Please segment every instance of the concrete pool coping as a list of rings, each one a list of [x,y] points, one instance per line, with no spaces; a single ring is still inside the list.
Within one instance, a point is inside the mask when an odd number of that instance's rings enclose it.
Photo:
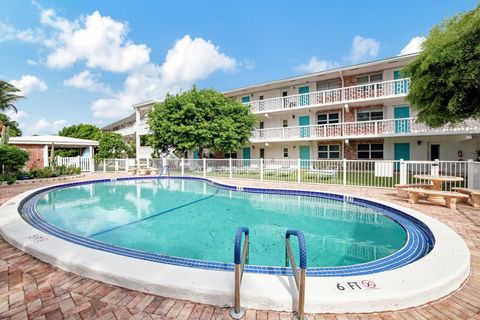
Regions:
[[[38,188],[24,193],[6,202],[0,209],[0,232],[6,240],[18,248],[46,262],[68,271],[97,280],[131,289],[177,298],[221,306],[231,305],[233,298],[233,272],[197,269],[168,265],[131,258],[80,246],[44,233],[25,222],[18,213],[18,206],[22,200],[44,188]],[[401,268],[365,276],[345,277],[307,277],[306,312],[370,312],[402,309],[420,305],[446,296],[459,288],[468,277],[470,270],[470,255],[467,247],[462,238],[449,228],[436,220],[414,210],[382,201],[360,197],[356,198],[374,201],[401,210],[424,222],[434,234],[436,241],[434,249],[425,257],[411,264]],[[259,309],[280,310],[292,310],[296,301],[295,287],[292,277],[249,273],[244,275],[242,287],[242,306]],[[376,287],[369,290],[361,281],[371,286],[373,282]]]

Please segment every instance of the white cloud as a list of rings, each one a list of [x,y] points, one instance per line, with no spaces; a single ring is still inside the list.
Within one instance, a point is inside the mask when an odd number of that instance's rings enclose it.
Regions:
[[[405,55],[415,53],[422,51],[422,45],[426,38],[422,36],[417,36],[419,37],[413,37],[409,42],[401,51],[399,55]]]
[[[85,70],[75,75],[71,78],[63,82],[65,86],[70,86],[75,88],[82,89],[92,92],[96,92],[108,94],[112,94],[111,88],[104,84],[98,81],[98,76],[91,73],[87,70]]]
[[[24,75],[18,80],[11,80],[10,83],[16,87],[21,90],[21,94],[26,95],[33,92],[42,92],[46,91],[48,87],[44,81],[32,75]]]
[[[131,105],[144,100],[162,99],[167,92],[176,92],[182,89],[187,89],[194,83],[199,80],[207,78],[212,73],[219,70],[230,71],[235,69],[236,65],[236,60],[220,52],[218,48],[209,41],[199,38],[192,39],[188,34],[174,44],[174,45],[168,52],[164,63],[160,66],[150,63],[144,65],[129,74],[124,83],[123,90],[117,93],[112,97],[97,100],[92,105],[92,110],[95,117],[115,118],[121,116],[127,115],[132,112]]]
[[[218,47],[214,46],[210,41],[206,41],[202,38],[198,38],[192,39],[189,35],[185,35],[183,38],[177,41],[173,48],[168,51],[165,61],[161,68],[163,80],[167,83],[187,83],[206,78],[212,73],[218,70],[234,70],[236,63],[235,59],[231,58],[220,52]]]
[[[48,121],[47,119],[43,118],[41,118],[41,119],[37,121],[33,127],[29,128],[29,131],[33,134],[55,134],[61,129],[66,126],[68,122],[64,119],[60,119],[52,121]]]
[[[31,59],[27,59],[26,61],[28,65],[33,66],[34,66],[38,65],[38,61],[37,63],[36,61]]]
[[[14,121],[18,121],[17,122],[23,119],[28,117],[29,115],[28,113],[22,110],[18,110],[18,112],[16,112],[12,110],[8,110],[4,112],[8,117]]]
[[[336,68],[340,66],[340,64],[336,62],[332,62],[327,60],[319,60],[316,56],[312,56],[309,61],[308,63],[298,65],[295,69],[300,72],[302,72],[309,73],[322,71],[331,69]]]
[[[357,63],[362,61],[362,60],[374,58],[378,55],[380,48],[380,42],[372,38],[365,38],[361,36],[356,35],[353,40],[350,54],[347,59],[352,63]]]
[[[30,28],[22,30],[18,30],[9,24],[0,21],[0,42],[6,41],[19,40],[25,42],[40,42],[44,40],[44,35],[43,30],[38,28],[34,29],[30,29]]]
[[[47,58],[47,66],[55,68],[63,68],[71,66],[77,61],[84,60],[89,68],[100,68],[107,71],[116,72],[125,72],[136,68],[149,62],[150,49],[144,44],[135,44],[126,38],[128,31],[128,27],[126,23],[118,22],[107,16],[103,16],[97,11],[96,11],[82,19],[71,21],[57,16],[53,9],[44,9],[41,15],[41,23],[52,28],[58,32],[55,36],[45,41],[45,45],[53,50]]]

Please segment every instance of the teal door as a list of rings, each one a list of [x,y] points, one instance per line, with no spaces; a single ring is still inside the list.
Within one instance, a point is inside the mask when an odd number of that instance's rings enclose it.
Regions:
[[[403,159],[404,160],[410,160],[410,144],[408,143],[395,143],[394,146],[394,158],[395,160],[399,160]],[[399,169],[399,163],[397,162],[395,163],[395,167],[398,171]]]
[[[308,127],[309,125],[309,116],[303,116],[299,117],[299,126],[301,127],[300,130],[300,136],[301,138],[310,137],[310,128]]]
[[[244,161],[243,162],[244,166],[248,166],[250,165],[251,151],[250,147],[244,147],[243,150],[243,157]]]
[[[407,80],[403,80],[401,81],[395,81],[394,90],[395,94],[404,94],[408,93],[409,89],[408,81]],[[401,73],[400,69],[393,72],[394,78],[394,80],[405,78]]]
[[[247,104],[250,102],[250,96],[246,96],[242,97],[242,103]]]
[[[199,150],[197,149],[195,150],[193,150],[193,158],[194,160],[199,159]]]
[[[410,120],[407,119],[410,118],[410,107],[408,106],[398,106],[394,108],[395,128],[395,132],[398,133],[406,133],[410,132]]]
[[[310,153],[310,146],[300,146],[299,148],[300,166],[303,168],[309,167]]]
[[[301,96],[300,95],[300,100],[299,102],[300,106],[304,106],[309,105],[309,94],[308,96],[309,90],[309,86],[298,87],[298,92]]]

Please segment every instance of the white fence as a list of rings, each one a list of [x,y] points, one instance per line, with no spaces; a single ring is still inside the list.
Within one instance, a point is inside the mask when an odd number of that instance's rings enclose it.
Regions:
[[[480,189],[480,162],[468,161],[413,161],[391,160],[313,160],[291,159],[160,159],[142,159],[138,162],[134,159],[106,159],[95,163],[95,172],[118,172],[130,173],[139,168],[145,169],[156,168],[151,171],[157,174],[162,173],[164,166],[168,165],[170,174],[180,176],[197,176],[209,178],[240,179],[247,179],[263,181],[299,183],[308,183],[350,186],[385,188],[394,188],[396,184],[415,183],[428,183],[428,181],[416,176],[422,175],[447,176],[461,177],[464,181],[455,181],[443,183],[444,190],[450,190],[455,187],[466,187]],[[76,157],[72,158],[59,158],[57,163],[61,165],[81,167],[83,172],[89,171],[93,164],[93,160]]]
[[[77,156],[79,157],[57,157],[56,161],[58,166],[75,167],[80,168],[82,173],[83,172],[93,172],[93,165],[94,167],[93,159],[81,157]]]

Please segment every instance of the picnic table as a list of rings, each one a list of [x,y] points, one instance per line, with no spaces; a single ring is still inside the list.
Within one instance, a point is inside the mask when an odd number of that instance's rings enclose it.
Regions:
[[[432,183],[432,190],[437,191],[442,191],[442,184],[445,182],[459,182],[464,181],[463,177],[451,176],[428,175],[414,175],[415,179],[431,181]],[[443,197],[438,196],[430,195],[428,197],[428,201],[440,203],[444,201]]]

